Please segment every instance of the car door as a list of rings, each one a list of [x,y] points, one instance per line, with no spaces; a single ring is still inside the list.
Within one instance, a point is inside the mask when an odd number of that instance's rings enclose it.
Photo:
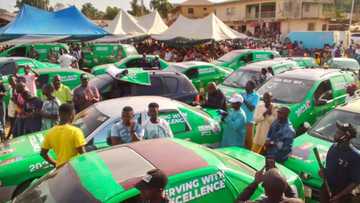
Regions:
[[[314,104],[314,110],[313,110],[315,118],[322,116],[331,109],[334,108],[334,93],[330,80],[325,80],[321,82],[315,91],[313,96]]]
[[[334,99],[332,108],[334,108],[339,105],[345,103],[347,94],[346,91],[346,86],[348,85],[344,76],[343,75],[340,75],[333,77],[330,79],[331,83],[334,93]]]
[[[159,116],[168,122],[174,136],[174,137],[191,141],[191,134],[192,129],[190,124],[187,120],[186,115],[185,115],[178,110],[174,109],[175,110],[162,110],[159,112]]]

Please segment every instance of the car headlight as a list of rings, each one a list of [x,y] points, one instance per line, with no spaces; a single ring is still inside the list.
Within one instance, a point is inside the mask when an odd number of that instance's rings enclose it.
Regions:
[[[21,157],[14,157],[6,160],[4,160],[0,162],[0,166],[8,165],[8,164],[18,161],[22,159]]]

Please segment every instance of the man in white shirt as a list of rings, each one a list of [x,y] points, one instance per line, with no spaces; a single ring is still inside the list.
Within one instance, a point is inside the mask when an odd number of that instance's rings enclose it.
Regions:
[[[145,122],[143,126],[144,132],[144,139],[151,139],[162,138],[173,137],[173,135],[169,125],[168,122],[161,118],[159,118],[159,105],[156,103],[150,103],[148,106],[148,115],[150,118],[146,121]]]
[[[61,68],[72,68],[72,64],[78,60],[73,56],[69,54],[68,54],[66,50],[64,50],[63,49],[62,54],[58,59],[59,64],[60,63]]]

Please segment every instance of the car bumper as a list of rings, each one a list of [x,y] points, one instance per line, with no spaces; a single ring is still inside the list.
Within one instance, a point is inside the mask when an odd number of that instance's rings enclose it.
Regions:
[[[6,202],[10,200],[11,200],[12,195],[16,188],[16,186],[1,186],[0,189],[0,202]]]

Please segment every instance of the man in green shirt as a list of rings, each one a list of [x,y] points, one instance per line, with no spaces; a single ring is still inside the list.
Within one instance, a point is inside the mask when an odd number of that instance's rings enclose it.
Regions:
[[[54,96],[59,100],[61,104],[67,103],[71,103],[72,101],[72,93],[69,87],[66,86],[61,83],[61,77],[58,75],[56,75],[53,79],[53,86],[55,90],[53,94],[53,96]]]

